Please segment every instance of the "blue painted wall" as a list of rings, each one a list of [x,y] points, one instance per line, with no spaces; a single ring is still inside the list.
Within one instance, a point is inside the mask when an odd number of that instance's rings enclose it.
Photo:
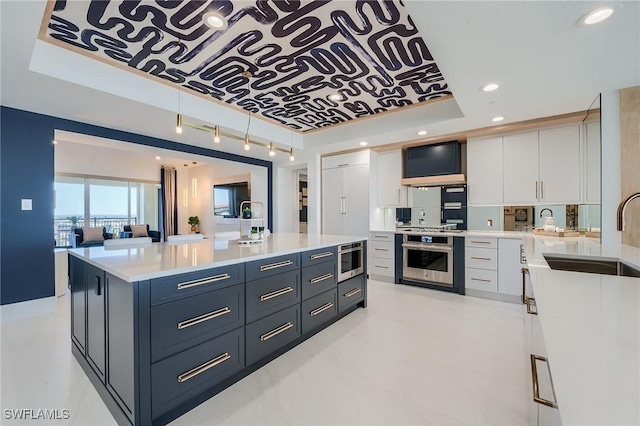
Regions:
[[[167,149],[260,166],[267,167],[268,209],[268,227],[273,230],[273,171],[271,162],[184,144],[35,113],[2,106],[0,112],[0,189],[0,304],[6,304],[45,297],[54,296],[54,263],[53,250],[55,243],[53,236],[54,211],[53,206],[54,162],[54,147],[52,143],[56,129]],[[33,211],[21,211],[21,202],[23,198],[33,199]]]

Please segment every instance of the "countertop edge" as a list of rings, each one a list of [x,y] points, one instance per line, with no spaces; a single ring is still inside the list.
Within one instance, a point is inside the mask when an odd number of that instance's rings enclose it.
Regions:
[[[90,256],[85,255],[84,251],[90,248],[83,248],[69,249],[68,252],[75,257],[83,260],[90,264],[99,268],[112,275],[130,283],[181,274],[193,272],[243,263],[296,253],[300,253],[311,250],[337,246],[361,241],[367,241],[369,237],[347,236],[340,240],[332,242],[311,244],[301,248],[282,250],[272,253],[258,254],[251,256],[221,261],[216,261],[208,263],[186,267],[176,268],[155,272],[130,275],[125,274],[108,265],[91,258]],[[187,242],[183,244],[170,244],[180,246],[191,245]],[[137,248],[123,248],[120,250],[129,250]],[[155,244],[169,244],[165,242],[154,243]]]

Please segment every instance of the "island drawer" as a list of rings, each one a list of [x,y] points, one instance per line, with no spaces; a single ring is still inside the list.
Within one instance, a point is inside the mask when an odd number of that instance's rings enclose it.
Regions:
[[[300,287],[300,271],[297,270],[253,281],[246,282],[246,322],[249,323],[255,321],[268,315],[300,302],[301,298]]]
[[[336,316],[338,313],[337,289],[333,289],[333,290],[323,293],[303,302],[301,311],[302,319],[302,333],[305,334]]]
[[[244,264],[236,264],[227,266],[189,273],[153,279],[150,282],[151,300],[151,304],[156,305],[226,287],[232,286],[244,282]]]
[[[337,261],[332,261],[306,267],[302,269],[302,300],[305,300],[324,292],[336,286],[337,284]]]
[[[364,273],[360,275],[343,282],[338,285],[338,307],[339,313],[343,313],[347,309],[361,301],[364,300],[365,284],[365,278]]]
[[[235,286],[209,292],[153,307],[151,309],[151,348],[152,362],[159,360],[228,332],[244,325],[245,313],[245,292],[244,285],[240,284]]]
[[[385,232],[377,231],[375,232],[371,232],[370,235],[370,240],[373,241],[382,241],[393,242],[395,237],[395,233],[393,231]]]
[[[301,253],[301,261],[302,267],[305,267],[329,261],[337,261],[337,247],[329,247],[320,249],[306,251]]]
[[[151,389],[152,417],[156,417],[179,405],[227,378],[240,371],[245,367],[244,329],[240,328],[214,339],[201,344],[151,365]]]
[[[300,321],[300,303],[246,326],[246,357],[248,366],[277,350],[296,339],[301,335]]]
[[[300,267],[300,253],[294,253],[288,255],[278,256],[246,263],[246,280],[250,281],[274,275],[293,270],[298,270]]]

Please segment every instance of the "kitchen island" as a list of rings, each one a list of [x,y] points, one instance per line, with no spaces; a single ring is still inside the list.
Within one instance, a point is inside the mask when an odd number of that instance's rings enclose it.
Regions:
[[[98,247],[70,250],[71,316],[72,351],[119,424],[166,424],[271,361],[359,307],[366,307],[366,239],[361,237],[291,234],[273,234],[262,244],[241,247],[236,241],[219,241],[211,239],[188,243],[155,243],[133,248],[110,248]],[[347,278],[344,268],[353,270],[355,276]]]

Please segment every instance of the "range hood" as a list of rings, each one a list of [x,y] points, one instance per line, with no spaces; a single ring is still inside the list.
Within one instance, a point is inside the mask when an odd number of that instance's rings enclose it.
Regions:
[[[464,174],[452,174],[448,175],[428,176],[421,177],[407,178],[403,178],[400,183],[405,186],[418,187],[443,186],[455,185],[462,184],[466,184],[466,178]]]
[[[402,185],[416,187],[443,186],[465,184],[466,180],[465,176],[462,172],[461,149],[461,144],[457,141],[450,141],[441,143],[408,148],[406,151],[406,160],[404,170],[404,176],[401,181]]]

